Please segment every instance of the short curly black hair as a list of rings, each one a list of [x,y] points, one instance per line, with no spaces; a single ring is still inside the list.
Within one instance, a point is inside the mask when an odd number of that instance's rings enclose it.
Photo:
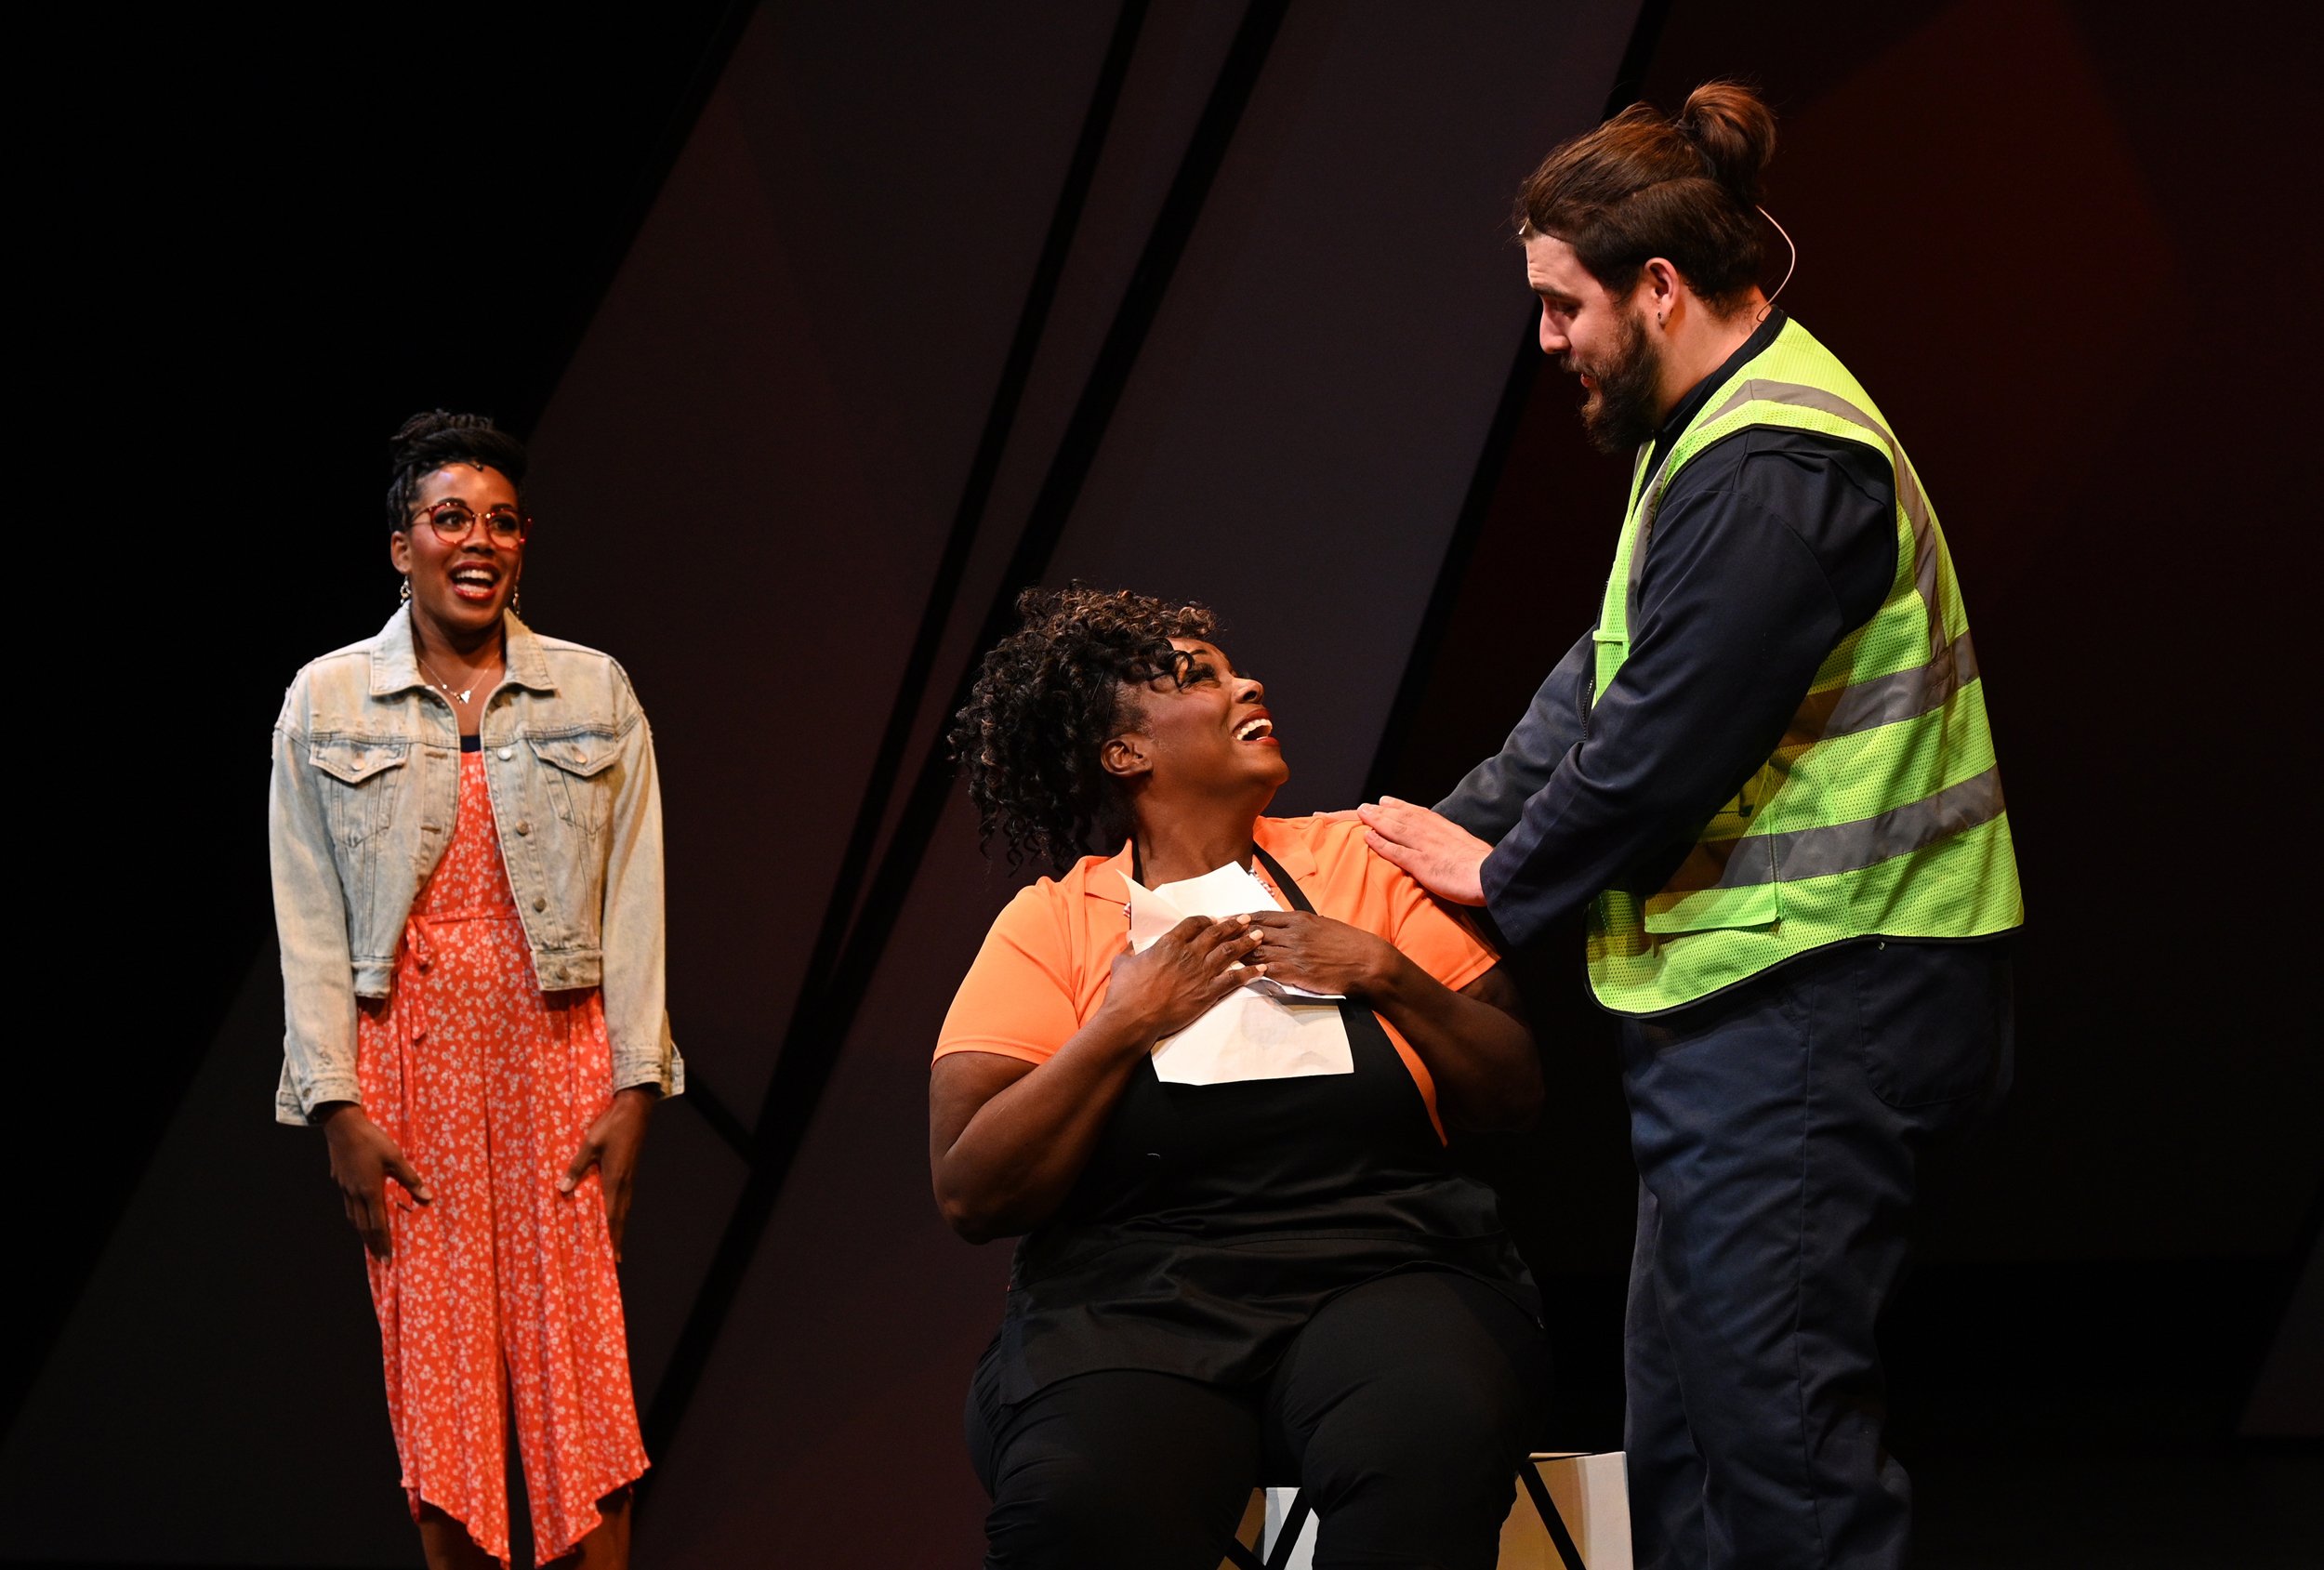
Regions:
[[[390,439],[390,479],[385,501],[391,531],[409,529],[421,481],[450,463],[464,463],[498,469],[518,493],[520,509],[528,461],[525,446],[513,435],[495,427],[489,416],[437,410],[413,415]]]
[[[1076,855],[1127,831],[1115,786],[1100,764],[1100,748],[1121,730],[1123,688],[1167,677],[1184,683],[1191,660],[1169,641],[1174,638],[1209,640],[1218,629],[1214,613],[1199,603],[1176,604],[1124,590],[1103,591],[1076,584],[1067,589],[1028,588],[1016,600],[1022,625],[986,654],[968,703],[955,717],[949,738],[980,815],[981,842],[988,844],[997,830],[1006,839],[1012,866],[1038,858],[1061,872]]]

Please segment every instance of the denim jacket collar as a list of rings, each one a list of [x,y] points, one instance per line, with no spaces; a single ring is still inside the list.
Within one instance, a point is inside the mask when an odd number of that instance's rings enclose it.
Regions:
[[[434,684],[419,670],[408,607],[401,605],[382,628],[372,653],[371,695],[381,698],[416,687],[433,688]],[[507,684],[542,693],[552,693],[557,690],[539,640],[512,612],[504,612],[504,640]]]

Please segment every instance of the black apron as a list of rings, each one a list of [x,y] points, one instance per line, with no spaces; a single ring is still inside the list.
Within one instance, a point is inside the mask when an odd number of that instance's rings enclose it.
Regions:
[[[1416,1082],[1374,1013],[1353,999],[1339,1005],[1353,1054],[1353,1074],[1207,1085],[1162,1083],[1148,1058],[1133,1073],[1076,1185],[1053,1219],[1021,1240],[1015,1254],[1003,1326],[986,1354],[1000,1402],[1015,1405],[1059,1379],[1103,1369],[1141,1369],[1235,1385],[1264,1377],[1309,1319],[1335,1294],[1386,1274],[1415,1268],[1453,1269],[1499,1288],[1538,1322],[1538,1294],[1500,1223],[1492,1191],[1451,1168]],[[1286,871],[1262,850],[1258,856],[1296,910],[1314,909]]]

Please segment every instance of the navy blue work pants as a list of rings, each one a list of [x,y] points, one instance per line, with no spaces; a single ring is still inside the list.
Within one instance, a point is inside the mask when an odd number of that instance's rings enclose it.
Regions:
[[[1921,1154],[1929,1141],[1974,1125],[2005,1093],[2012,1065],[2011,976],[2002,944],[1863,943],[1810,955],[1697,1006],[1623,1023],[1623,1072],[1641,1187],[1626,1335],[1628,1462],[1638,1570],[1869,1570],[1904,1563],[1910,1499],[1907,1476],[1884,1445],[1885,1386],[1874,1330],[1904,1264]]]

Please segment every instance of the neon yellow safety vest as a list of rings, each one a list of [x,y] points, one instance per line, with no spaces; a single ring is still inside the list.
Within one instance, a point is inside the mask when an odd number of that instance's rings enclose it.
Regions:
[[[1814,948],[1865,936],[1964,938],[2008,930],[2023,919],[2013,846],[1969,628],[1944,538],[1910,464],[1877,409],[1844,366],[1794,321],[1772,343],[1713,391],[1649,478],[1642,452],[1596,633],[1594,706],[1626,661],[1632,609],[1657,506],[1677,472],[1712,443],[1749,428],[1788,428],[1860,442],[1887,455],[1895,477],[1896,573],[1878,612],[1829,653],[1775,754],[1704,826],[1679,870],[1655,893],[1610,890],[1594,902],[1588,963],[1597,998],[1614,1010],[1644,1014],[1687,1004]]]

